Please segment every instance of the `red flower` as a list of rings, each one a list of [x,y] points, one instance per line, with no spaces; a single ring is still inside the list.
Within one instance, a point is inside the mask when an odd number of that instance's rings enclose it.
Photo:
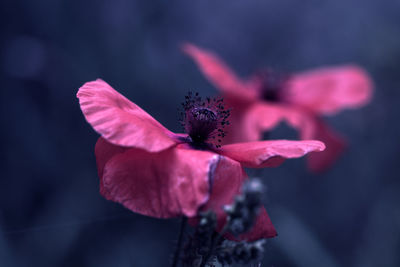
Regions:
[[[304,140],[313,139],[319,140],[325,143],[327,148],[324,152],[319,154],[311,153],[308,157],[308,167],[314,171],[322,171],[331,165],[341,153],[345,146],[345,141],[322,121],[320,115],[332,115],[343,109],[360,107],[371,101],[372,83],[366,72],[359,67],[352,65],[322,68],[312,71],[290,75],[283,75],[268,69],[257,73],[247,80],[242,80],[216,55],[208,51],[199,48],[191,44],[184,44],[183,51],[193,59],[210,82],[221,91],[227,103],[233,108],[231,118],[232,125],[228,131],[228,135],[224,142],[229,143],[254,141],[262,139],[262,133],[271,129],[278,125],[281,121],[285,121],[299,131],[300,139]]]
[[[219,100],[207,100],[208,104],[198,102],[198,96],[188,96],[184,105],[185,129],[190,134],[175,134],[164,127],[146,112],[113,89],[105,81],[97,80],[82,85],[77,94],[82,111],[86,119],[101,136],[97,142],[95,149],[101,194],[107,199],[120,203],[130,210],[141,214],[159,218],[167,218],[182,215],[194,218],[200,209],[214,209],[221,223],[223,218],[222,206],[231,203],[234,197],[239,191],[246,176],[242,167],[261,168],[280,165],[286,158],[298,158],[310,152],[324,150],[324,144],[318,141],[269,141],[227,145],[220,148],[210,145],[211,139],[214,135],[223,132],[220,126],[226,124],[227,113]],[[276,232],[264,208],[253,230],[246,238],[251,240],[276,236]]]

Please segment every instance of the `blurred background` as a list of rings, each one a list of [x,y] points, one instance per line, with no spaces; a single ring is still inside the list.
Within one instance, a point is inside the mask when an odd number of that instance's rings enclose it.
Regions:
[[[288,161],[280,167],[259,172],[268,190],[265,204],[279,235],[268,241],[262,266],[400,266],[400,163],[400,127],[399,123],[400,105],[400,2],[396,0],[298,1],[273,1],[259,0],[211,1],[158,0],[150,1],[117,0],[81,1],[59,0],[1,0],[0,5],[0,95],[1,144],[0,207],[0,266],[168,266],[179,226],[178,219],[159,220],[135,214],[100,196],[94,156],[94,145],[98,137],[82,116],[75,94],[82,84],[100,77],[151,114],[171,130],[180,130],[177,108],[188,90],[197,90],[203,95],[214,95],[218,92],[205,79],[192,62],[179,51],[181,41],[189,41],[216,52],[241,75],[246,76],[259,68],[268,66],[291,72],[312,69],[320,66],[353,62],[363,66],[371,74],[376,86],[372,103],[361,109],[345,111],[325,120],[349,140],[349,148],[330,170],[320,175],[309,174],[304,159]],[[282,124],[272,134],[272,138],[296,138],[296,132]]]

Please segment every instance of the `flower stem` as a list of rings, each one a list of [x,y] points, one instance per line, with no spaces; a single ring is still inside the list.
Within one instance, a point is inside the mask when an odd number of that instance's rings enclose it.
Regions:
[[[202,260],[200,267],[205,267],[207,263],[212,255],[217,244],[220,243],[223,237],[223,236],[227,231],[229,227],[229,225],[230,224],[226,223],[223,228],[217,235],[218,236],[214,236],[212,240],[211,245],[207,253],[203,259]]]
[[[186,227],[187,219],[186,217],[182,217],[180,227],[178,238],[178,242],[175,251],[172,264],[171,267],[177,267],[178,265],[179,259],[183,241],[184,232]]]

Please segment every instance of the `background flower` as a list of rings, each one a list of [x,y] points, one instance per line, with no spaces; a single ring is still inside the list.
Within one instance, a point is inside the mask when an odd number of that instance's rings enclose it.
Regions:
[[[344,109],[361,107],[370,101],[372,92],[372,83],[367,73],[359,67],[348,65],[333,67],[323,67],[309,72],[290,74],[282,74],[270,69],[260,71],[247,79],[240,78],[215,54],[207,50],[202,49],[190,43],[182,45],[182,51],[192,58],[206,78],[214,85],[227,100],[228,107],[232,109],[231,115],[233,123],[228,129],[226,143],[253,141],[262,139],[263,133],[273,130],[279,123],[284,121],[297,130],[301,139],[317,139],[325,142],[328,146],[326,150],[318,155],[309,155],[308,160],[309,168],[314,171],[321,171],[330,167],[341,153],[345,146],[345,141],[322,121],[321,115],[332,115]]]

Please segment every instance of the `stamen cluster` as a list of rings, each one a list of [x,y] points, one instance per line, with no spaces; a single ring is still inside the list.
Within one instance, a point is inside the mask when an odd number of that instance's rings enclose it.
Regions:
[[[181,113],[182,118],[181,123],[185,131],[189,136],[191,140],[190,141],[193,145],[201,147],[208,144],[214,144],[217,148],[221,146],[222,138],[226,136],[226,133],[224,129],[229,123],[228,118],[231,110],[225,109],[222,98],[210,98],[208,97],[204,100],[196,93],[189,92],[187,96],[185,96],[185,100],[182,104],[183,111]]]

